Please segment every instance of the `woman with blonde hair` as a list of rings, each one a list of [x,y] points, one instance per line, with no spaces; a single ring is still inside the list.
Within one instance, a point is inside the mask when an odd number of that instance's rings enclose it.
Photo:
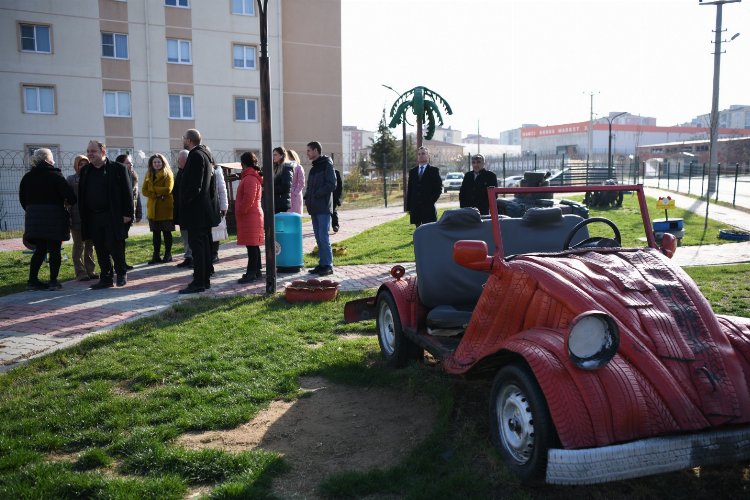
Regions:
[[[303,206],[303,195],[305,183],[305,172],[298,154],[293,149],[288,149],[287,154],[290,163],[293,169],[293,176],[291,188],[291,207],[289,211],[297,213],[301,215]]]
[[[175,229],[173,214],[174,201],[173,197],[174,177],[167,159],[161,154],[156,153],[148,159],[148,170],[145,176],[141,191],[147,199],[147,216],[149,220],[149,227],[152,233],[153,249],[152,259],[148,261],[149,265],[172,261],[171,249],[173,240],[172,233]],[[164,257],[160,257],[162,233],[164,237],[165,250]]]

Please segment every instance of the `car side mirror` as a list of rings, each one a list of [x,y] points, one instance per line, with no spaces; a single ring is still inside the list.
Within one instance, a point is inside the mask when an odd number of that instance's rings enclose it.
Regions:
[[[661,245],[660,249],[662,253],[666,256],[671,259],[675,253],[677,248],[677,239],[672,233],[665,232],[662,237]]]
[[[474,270],[488,272],[492,266],[492,256],[488,256],[488,247],[486,241],[476,240],[460,240],[455,243],[453,247],[453,258],[456,263],[464,267]]]

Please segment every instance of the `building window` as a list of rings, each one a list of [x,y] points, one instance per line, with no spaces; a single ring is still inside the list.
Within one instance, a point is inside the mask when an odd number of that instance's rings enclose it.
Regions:
[[[128,57],[128,35],[126,34],[102,32],[102,56],[106,58],[127,59]]]
[[[191,42],[187,40],[167,39],[167,57],[168,63],[183,64],[192,64],[191,53]]]
[[[176,119],[193,119],[193,96],[183,95],[169,95],[169,118]]]
[[[59,145],[41,144],[24,144],[24,150],[26,154],[26,162],[30,164],[30,160],[33,156],[35,151],[43,148],[50,149],[56,162],[60,162],[59,155]]]
[[[21,50],[23,51],[45,53],[51,53],[51,48],[50,25],[20,24]]]
[[[104,91],[104,115],[111,117],[131,117],[131,96],[130,92]]]
[[[165,6],[178,7],[185,8],[189,8],[189,1],[187,0],[165,0]]]
[[[55,104],[54,87],[50,86],[23,86],[24,112],[26,113],[55,114]]]
[[[257,99],[251,98],[234,98],[235,118],[236,121],[249,122],[257,122]]]
[[[256,50],[254,46],[238,45],[233,45],[233,64],[234,68],[247,69],[256,69]]]
[[[231,0],[232,8],[232,14],[247,15],[251,16],[255,14],[254,8],[254,4],[255,0]]]

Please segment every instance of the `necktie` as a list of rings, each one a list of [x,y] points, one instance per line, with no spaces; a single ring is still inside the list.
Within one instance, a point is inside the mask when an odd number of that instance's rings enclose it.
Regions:
[[[425,168],[424,166],[420,166],[418,175],[419,175],[420,179],[421,178],[424,172],[424,168]]]

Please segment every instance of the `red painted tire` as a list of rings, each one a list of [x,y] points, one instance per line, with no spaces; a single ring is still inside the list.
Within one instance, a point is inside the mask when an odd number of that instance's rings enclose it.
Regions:
[[[403,331],[397,307],[390,292],[385,291],[378,295],[376,307],[376,328],[381,351],[388,364],[395,368],[405,367],[412,361],[420,359],[423,355],[423,350],[406,337]]]

